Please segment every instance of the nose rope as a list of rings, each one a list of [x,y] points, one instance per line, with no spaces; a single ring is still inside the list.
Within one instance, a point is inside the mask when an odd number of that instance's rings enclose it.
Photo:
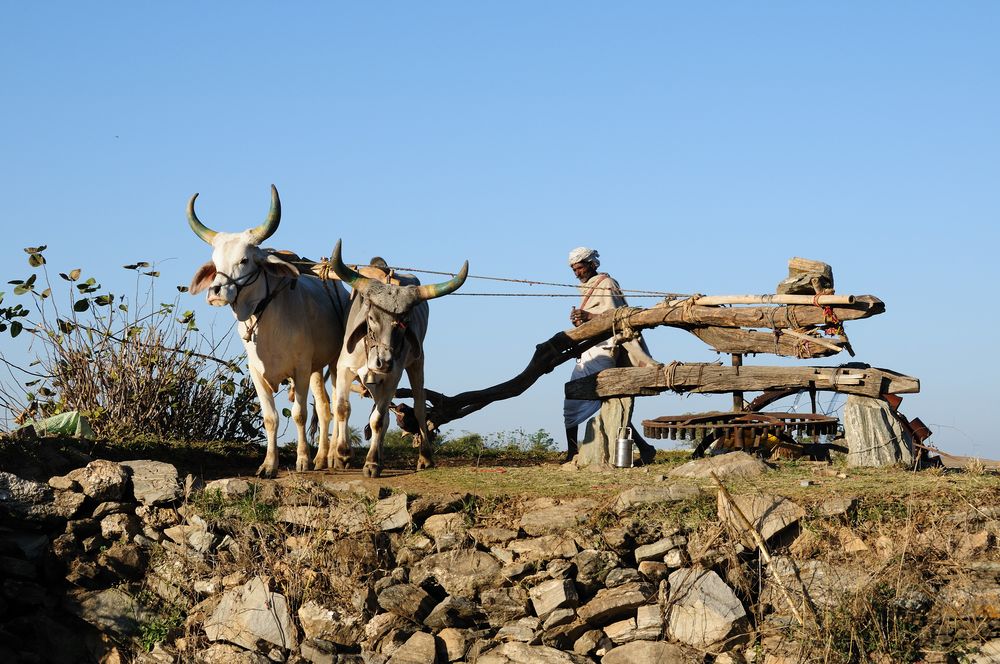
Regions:
[[[403,347],[406,342],[405,335],[398,335],[390,334],[389,343],[381,343],[376,337],[371,325],[368,326],[364,339],[364,345],[366,361],[371,357],[372,348],[377,351],[376,358],[380,360],[381,356],[383,350],[387,351],[388,356],[394,360],[401,358]],[[397,328],[405,333],[409,320],[407,317],[392,321],[393,328]],[[398,342],[394,344],[394,339]]]
[[[226,282],[218,287],[233,285],[236,289],[236,295],[233,300],[235,302],[238,298],[242,290],[256,281],[263,270],[257,269],[252,273],[236,279],[221,271],[217,271],[217,274],[225,278]]]

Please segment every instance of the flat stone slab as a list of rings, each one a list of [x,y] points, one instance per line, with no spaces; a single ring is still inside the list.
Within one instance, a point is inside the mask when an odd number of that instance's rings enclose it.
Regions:
[[[436,660],[436,647],[434,635],[423,632],[415,632],[390,658],[387,664],[427,664]]]
[[[801,506],[783,497],[763,494],[751,495],[733,496],[733,501],[765,541],[790,526],[796,523],[805,516],[806,512]],[[729,524],[738,532],[742,532],[742,528],[729,503],[725,500],[720,492],[718,499],[718,514],[720,519]],[[755,544],[748,534],[744,534],[744,544],[754,549]]]
[[[466,524],[464,515],[456,513],[430,515],[425,521],[423,527],[424,532],[432,538],[438,551],[449,550],[461,545],[467,536],[468,528]]]
[[[527,535],[536,536],[558,534],[563,534],[569,528],[586,521],[596,506],[592,500],[583,498],[528,511],[522,516],[519,526]]]
[[[695,651],[673,643],[645,641],[634,641],[609,650],[601,660],[601,664],[701,664],[704,660],[704,656]]]
[[[409,583],[390,586],[378,594],[378,604],[387,611],[419,623],[434,609],[435,603],[428,593],[418,586]]]
[[[578,605],[579,598],[573,581],[569,579],[550,579],[530,589],[529,593],[535,612],[539,619],[544,620],[555,610],[561,608],[572,608]]]
[[[407,497],[405,493],[399,493],[378,501],[375,506],[373,520],[382,531],[400,530],[411,522],[411,517],[407,509]]]
[[[501,563],[489,553],[468,549],[449,551],[428,556],[416,564],[410,571],[410,582],[421,585],[432,576],[449,594],[473,599],[481,590],[500,586],[505,581],[500,573]]]
[[[642,582],[630,582],[614,588],[605,588],[598,591],[596,596],[578,610],[579,617],[584,621],[596,627],[600,627],[634,614],[635,610],[646,602],[655,592],[653,586]]]
[[[719,479],[754,477],[771,471],[770,467],[758,458],[741,451],[728,453],[692,460],[670,471],[667,475],[674,478],[709,479],[713,471]]]
[[[747,614],[739,599],[728,585],[713,571],[701,571],[691,568],[683,568],[672,573],[669,578],[670,596],[670,606],[667,618],[667,633],[671,640],[678,641],[696,648],[706,649],[715,644],[732,639],[747,630]]]
[[[536,538],[511,540],[506,549],[517,555],[519,560],[525,561],[540,560],[548,560],[554,558],[571,558],[577,554],[579,550],[575,542],[572,538],[555,535],[547,535]]]
[[[210,641],[225,641],[239,645],[249,650],[256,650],[258,641],[263,640],[276,646],[293,650],[297,645],[296,631],[289,612],[287,600],[283,595],[269,591],[261,578],[255,577],[244,585],[226,592],[212,615],[204,624],[205,632]]]
[[[529,597],[527,591],[519,587],[506,587],[494,589],[484,590],[481,595],[481,604],[488,617],[490,625],[494,627],[500,627],[505,624],[515,621],[528,615],[529,609]]]
[[[555,649],[547,646],[533,646],[518,642],[507,642],[481,656],[476,660],[478,664],[590,664],[591,660],[589,658]]]
[[[151,612],[143,609],[133,597],[119,589],[110,589],[76,593],[68,596],[64,602],[64,607],[71,613],[101,630],[122,638],[128,638],[138,633],[141,622],[151,617]]]
[[[623,514],[642,505],[661,503],[677,502],[698,497],[701,493],[701,489],[695,484],[684,482],[677,482],[659,486],[637,486],[624,491],[616,497],[612,510],[618,514]]]
[[[150,460],[121,461],[121,465],[129,470],[131,475],[134,496],[138,501],[147,506],[170,503],[181,496],[181,488],[178,481],[177,469],[172,464]]]

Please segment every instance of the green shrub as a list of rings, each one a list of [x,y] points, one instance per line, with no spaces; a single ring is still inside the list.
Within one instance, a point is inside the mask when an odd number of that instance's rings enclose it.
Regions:
[[[215,490],[201,492],[194,497],[193,503],[199,514],[207,521],[213,523],[220,523],[230,520],[235,520],[244,525],[265,524],[274,524],[277,511],[277,503],[260,499],[255,488],[242,495],[231,497],[224,496],[221,491]]]
[[[30,334],[31,351],[36,355],[28,368],[7,363],[24,382],[21,395],[4,385],[1,389],[4,406],[19,413],[17,423],[76,410],[87,416],[97,437],[108,439],[227,440],[244,441],[260,439],[261,417],[252,383],[233,358],[218,358],[219,344],[212,345],[197,329],[194,312],[180,310],[179,298],[188,288],[178,285],[173,302],[159,303],[154,283],[159,274],[149,263],[139,262],[123,267],[135,272],[136,286],[132,299],[108,292],[92,277],[84,279],[80,269],[58,274],[65,288],[53,288],[41,246],[25,249],[32,272],[25,278],[11,281],[14,295],[28,301],[4,307],[4,294],[0,292],[0,332],[9,332],[12,338]]]
[[[476,458],[485,457],[536,458],[549,456],[557,452],[555,441],[543,428],[529,435],[519,428],[511,431],[496,432],[485,436],[475,433],[466,432],[457,438],[442,437],[435,446],[435,454],[444,457]]]

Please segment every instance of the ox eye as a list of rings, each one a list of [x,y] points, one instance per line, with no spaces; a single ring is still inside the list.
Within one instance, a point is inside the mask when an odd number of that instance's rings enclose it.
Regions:
[[[248,259],[246,258],[242,258],[239,262],[240,265],[246,264],[248,261]]]

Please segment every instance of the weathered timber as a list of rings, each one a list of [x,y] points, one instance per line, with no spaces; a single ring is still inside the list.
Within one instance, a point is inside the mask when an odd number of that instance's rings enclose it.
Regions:
[[[543,375],[568,360],[577,357],[585,350],[610,337],[613,327],[620,328],[625,321],[633,329],[640,330],[663,326],[677,327],[690,330],[694,326],[756,327],[777,329],[798,328],[822,325],[828,323],[823,307],[796,305],[730,308],[684,304],[673,301],[652,308],[630,310],[624,321],[615,319],[621,315],[613,311],[598,315],[578,327],[556,334],[537,346],[526,368],[512,379],[491,387],[450,396],[431,390],[425,390],[430,406],[427,411],[427,420],[433,429],[477,411],[493,402],[519,396]],[[832,306],[831,310],[841,321],[867,318],[885,312],[884,303],[873,295],[855,296],[854,305]],[[732,352],[774,353],[773,334],[756,332],[762,339],[758,349]],[[400,398],[413,397],[408,388],[400,388],[395,395]],[[795,356],[794,343],[786,341],[789,355]],[[763,336],[770,340],[770,346],[764,346]],[[650,390],[649,395],[663,390]]]
[[[855,295],[831,295],[827,294],[815,295],[799,294],[801,295],[774,293],[776,294],[699,296],[695,297],[696,302],[703,305],[752,304],[779,304],[802,305],[848,305],[855,303]]]
[[[780,330],[778,336],[771,332],[762,332],[733,328],[700,326],[689,328],[690,332],[719,352],[744,354],[771,353],[778,355],[805,359],[824,357],[837,354],[842,348],[837,344],[835,339],[820,339],[788,330]]]
[[[512,398],[520,395],[542,376],[569,359],[573,359],[610,336],[610,324],[607,330],[594,336],[572,339],[569,332],[559,332],[543,343],[538,345],[526,368],[512,379],[485,389],[464,392],[451,397],[425,388],[426,396],[431,405],[426,411],[429,430],[439,428],[447,423],[468,415],[496,401]],[[402,398],[412,398],[412,392],[407,387],[396,390],[396,396]]]
[[[703,363],[664,365],[653,367],[606,369],[596,374],[568,382],[565,389],[565,397],[576,399],[601,399],[615,397],[649,395],[668,390],[699,393],[727,393],[735,391],[765,391],[797,388],[804,389],[813,386],[818,390],[833,391],[876,398],[884,394],[919,393],[919,380],[888,370],[859,365],[840,367],[782,367],[750,366],[734,367]]]
[[[796,329],[829,324],[823,307],[808,305],[790,305],[735,307],[704,306],[684,300],[663,303],[651,308],[636,310],[627,317],[628,324],[635,329],[645,329],[663,325],[675,327],[709,326],[775,329]],[[841,321],[861,319],[884,313],[885,307],[882,301],[871,295],[856,296],[854,305],[836,305],[831,307],[832,313]],[[566,332],[574,339],[582,339],[605,330],[609,333],[615,316],[614,311],[598,315],[579,327]]]

